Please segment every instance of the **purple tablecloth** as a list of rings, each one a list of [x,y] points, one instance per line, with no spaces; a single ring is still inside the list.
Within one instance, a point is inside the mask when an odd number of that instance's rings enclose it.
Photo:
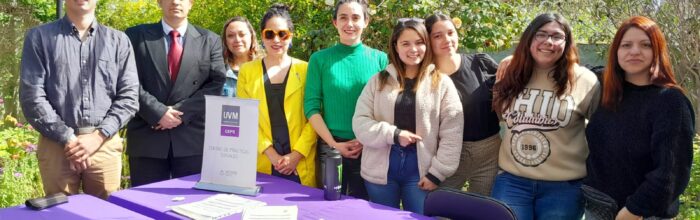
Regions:
[[[337,201],[324,201],[322,190],[305,186],[273,176],[257,173],[257,184],[262,187],[261,192],[258,196],[254,197],[243,196],[243,197],[265,202],[269,205],[298,205],[298,219],[324,219],[328,220],[343,219],[363,220],[368,219],[433,219],[425,216],[369,202],[351,197],[345,197]],[[185,218],[169,210],[168,206],[193,202],[202,200],[217,193],[208,191],[193,189],[194,184],[201,178],[198,174],[186,177],[140,186],[112,193],[108,201],[141,214],[157,219],[183,219]],[[185,197],[185,201],[173,202],[173,198],[180,196]],[[241,219],[241,213],[227,217],[227,219]]]
[[[92,196],[84,194],[74,195],[69,197],[69,202],[52,207],[39,211],[35,211],[28,208],[23,205],[0,209],[0,219],[4,220],[35,219],[58,220],[65,219],[69,220],[80,219],[152,219],[137,213]]]

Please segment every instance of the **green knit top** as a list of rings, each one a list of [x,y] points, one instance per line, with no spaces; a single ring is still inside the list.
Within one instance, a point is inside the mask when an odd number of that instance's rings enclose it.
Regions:
[[[340,44],[315,52],[311,57],[309,61],[304,103],[304,111],[307,118],[315,114],[320,113],[332,135],[338,137],[346,139],[355,139],[352,129],[352,119],[354,114],[356,102],[366,83],[372,76],[385,68],[388,63],[388,59],[386,53],[366,46],[361,43],[351,46]]]

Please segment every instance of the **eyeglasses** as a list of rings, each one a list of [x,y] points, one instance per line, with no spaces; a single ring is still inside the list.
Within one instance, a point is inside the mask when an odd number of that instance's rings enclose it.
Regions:
[[[402,23],[402,24],[407,22],[411,22],[422,23],[424,22],[424,19],[418,18],[400,18],[396,20],[399,22],[397,23]]]
[[[552,43],[556,44],[560,44],[564,42],[566,40],[564,35],[559,34],[555,34],[551,35],[545,32],[537,32],[535,35],[535,40],[537,40],[539,42],[543,42],[549,39],[550,38],[552,39]]]
[[[265,39],[269,40],[273,40],[277,35],[281,40],[286,40],[290,38],[292,35],[292,33],[288,30],[281,30],[277,31],[269,29],[265,29],[262,31],[262,35]]]

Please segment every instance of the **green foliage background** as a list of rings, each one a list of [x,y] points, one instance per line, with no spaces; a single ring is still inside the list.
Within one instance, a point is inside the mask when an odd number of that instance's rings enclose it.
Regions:
[[[389,0],[370,3],[371,25],[366,29],[363,42],[368,45],[380,49],[388,48],[387,42],[397,18],[408,17],[425,17],[434,12],[439,11],[461,19],[463,23],[459,32],[461,37],[460,42],[465,49],[484,51],[493,51],[508,48],[516,35],[522,28],[525,21],[523,12],[517,9],[514,4],[502,3],[495,1],[462,1]],[[321,0],[285,0],[281,1],[259,0],[242,0],[232,1],[210,0],[197,0],[188,18],[191,23],[221,34],[224,22],[235,16],[246,16],[259,33],[260,19],[270,5],[279,2],[291,6],[290,12],[295,25],[295,31],[294,46],[290,53],[297,58],[307,60],[313,52],[334,45],[337,41],[337,32],[331,21],[334,7]],[[160,18],[160,12],[156,1],[128,1],[100,0],[97,13],[99,21],[120,30],[139,24],[157,22]]]

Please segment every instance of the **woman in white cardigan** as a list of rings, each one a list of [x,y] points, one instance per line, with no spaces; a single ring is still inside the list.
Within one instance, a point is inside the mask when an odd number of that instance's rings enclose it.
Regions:
[[[390,64],[387,68],[371,78],[359,98],[353,119],[353,130],[358,140],[363,144],[361,172],[371,201],[377,203],[397,208],[403,203],[403,209],[418,213],[423,213],[423,202],[428,191],[433,190],[447,177],[451,176],[458,166],[461,148],[461,136],[463,129],[463,114],[458,93],[449,77],[437,73],[432,63],[432,54],[426,29],[421,19],[400,19],[393,31],[390,48]]]

